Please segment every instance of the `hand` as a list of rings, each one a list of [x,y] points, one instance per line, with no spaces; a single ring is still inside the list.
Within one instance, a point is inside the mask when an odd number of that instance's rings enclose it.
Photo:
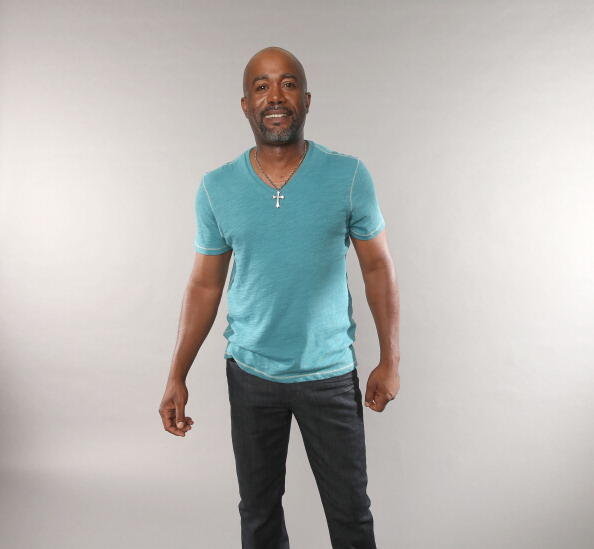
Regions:
[[[191,429],[194,422],[191,417],[185,417],[185,408],[188,398],[188,392],[185,383],[181,381],[168,380],[165,392],[159,408],[159,413],[162,419],[163,425],[165,430],[177,436],[185,437],[185,433]]]
[[[393,400],[399,392],[400,386],[400,378],[397,367],[390,366],[380,363],[371,373],[368,378],[365,396],[365,406],[377,412],[382,412],[389,401]]]

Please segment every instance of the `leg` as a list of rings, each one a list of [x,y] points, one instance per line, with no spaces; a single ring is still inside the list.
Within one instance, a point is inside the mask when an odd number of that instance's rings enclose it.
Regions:
[[[370,509],[371,501],[367,494],[366,450],[365,445],[362,398],[356,369],[349,373],[332,378],[303,383],[299,398],[293,404],[293,411],[302,434],[307,455],[319,490],[327,521],[333,549],[376,549],[373,527],[373,517]]]
[[[231,431],[240,496],[239,509],[241,521],[242,549],[289,549],[289,541],[285,524],[282,497],[285,491],[286,460],[292,416],[289,408],[284,405],[276,383],[259,378],[240,369],[232,359],[227,359],[227,374],[231,412]]]

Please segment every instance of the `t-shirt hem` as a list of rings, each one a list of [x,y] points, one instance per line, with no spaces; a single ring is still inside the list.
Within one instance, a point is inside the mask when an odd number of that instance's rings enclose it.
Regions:
[[[204,247],[197,244],[194,244],[195,251],[207,255],[215,255],[222,254],[232,249],[230,246],[218,247]]]
[[[353,370],[357,367],[356,356],[353,361],[341,364],[331,364],[328,368],[318,370],[320,371],[310,373],[280,374],[281,375],[270,374],[257,367],[250,365],[239,359],[230,351],[225,351],[224,358],[233,358],[237,365],[244,371],[257,377],[271,381],[283,383],[292,383],[328,379],[336,376],[343,375]],[[351,354],[354,356],[354,352]]]
[[[372,232],[364,234],[358,234],[352,231],[349,232],[350,236],[351,236],[357,239],[364,240],[369,240],[373,238],[379,234],[385,227],[385,221],[384,219]]]

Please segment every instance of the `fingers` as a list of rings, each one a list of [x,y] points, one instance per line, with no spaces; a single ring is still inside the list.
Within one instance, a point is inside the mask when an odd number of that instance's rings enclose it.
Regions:
[[[394,378],[394,372],[379,368],[379,365],[371,374],[368,378],[365,395],[365,406],[374,411],[381,412],[385,409],[387,404],[396,397],[399,389],[399,377],[397,372]]]
[[[382,412],[385,408],[390,399],[385,396],[381,394],[375,393],[375,399],[367,406],[371,409],[377,412]]]
[[[185,437],[185,433],[191,429],[194,422],[190,416],[183,417],[183,421],[179,422],[184,424],[183,428],[176,427],[176,424],[178,416],[175,408],[167,408],[158,410],[163,422],[164,429],[169,432],[177,436]]]
[[[159,409],[159,413],[161,416],[163,424],[165,430],[175,435],[179,436],[183,436],[186,434],[182,430],[177,428],[174,424],[175,416],[175,408],[167,409]]]
[[[365,398],[365,406],[376,412],[382,412],[386,406],[389,401],[393,400],[393,397],[388,393],[382,393],[370,387],[368,387],[366,391]]]

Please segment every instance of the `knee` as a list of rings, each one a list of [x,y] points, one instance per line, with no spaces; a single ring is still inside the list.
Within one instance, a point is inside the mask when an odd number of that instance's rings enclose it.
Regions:
[[[334,500],[333,504],[329,505],[328,511],[332,520],[345,525],[350,525],[363,524],[372,521],[372,515],[370,507],[371,503],[370,499],[365,492],[356,498],[339,500]]]

